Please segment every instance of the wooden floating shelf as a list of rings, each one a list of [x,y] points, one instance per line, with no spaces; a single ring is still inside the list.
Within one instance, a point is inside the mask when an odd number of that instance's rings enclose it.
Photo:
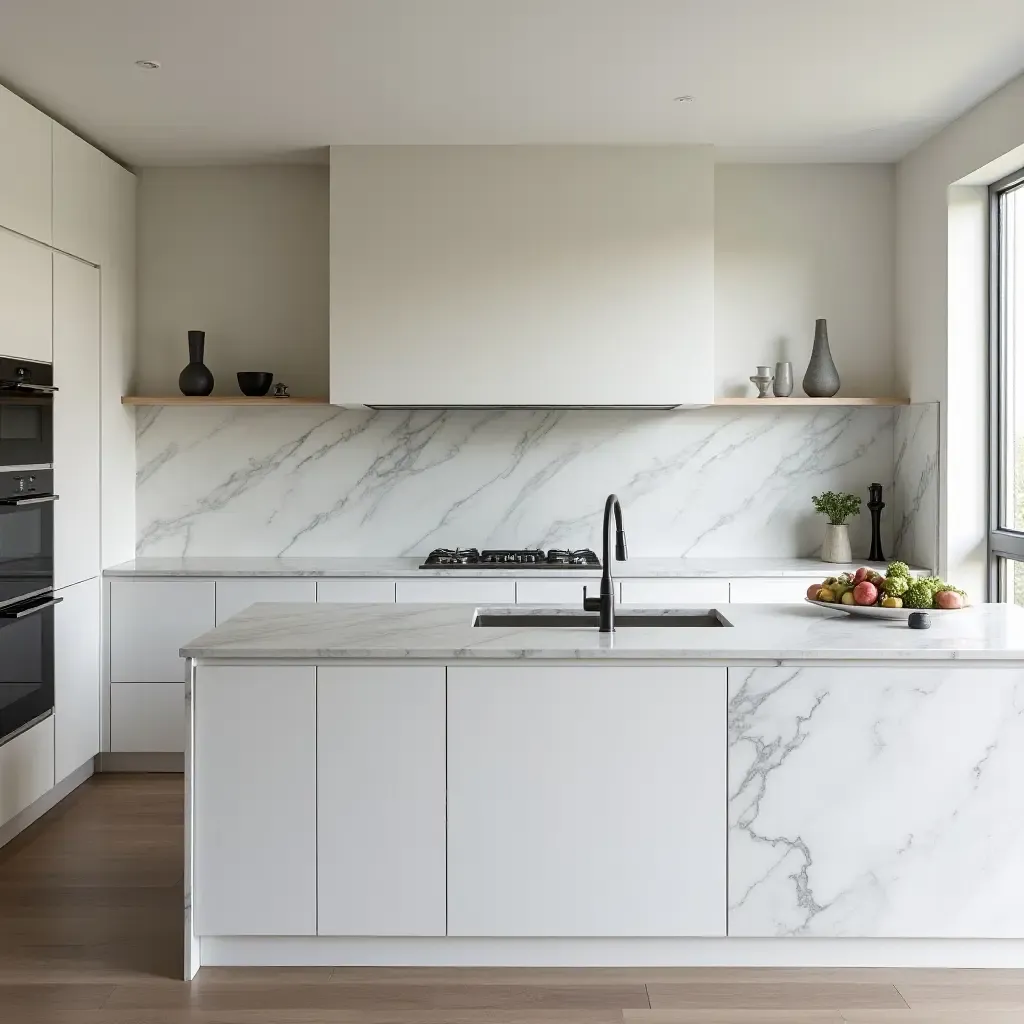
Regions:
[[[330,404],[326,397],[297,397],[281,398],[269,396],[251,397],[242,395],[230,396],[211,396],[199,397],[179,395],[175,396],[123,396],[121,400],[122,404],[132,406],[269,406],[285,407],[299,405],[308,406],[326,406]]]
[[[910,404],[910,399],[902,397],[837,397],[827,398],[791,397],[786,398],[766,397],[767,398],[745,397],[734,398],[730,397],[715,398],[713,406],[759,406],[763,407],[780,406],[814,407],[821,406],[835,407],[850,406],[902,406]]]

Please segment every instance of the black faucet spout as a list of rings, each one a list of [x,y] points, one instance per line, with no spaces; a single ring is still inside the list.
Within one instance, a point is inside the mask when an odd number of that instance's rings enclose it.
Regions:
[[[584,610],[599,612],[599,627],[601,632],[611,632],[615,630],[615,611],[614,580],[611,564],[613,556],[611,527],[614,516],[615,534],[614,559],[620,561],[625,561],[628,557],[627,546],[620,501],[615,494],[610,494],[606,501],[603,522],[603,569],[600,594],[600,598],[589,598],[584,587]]]

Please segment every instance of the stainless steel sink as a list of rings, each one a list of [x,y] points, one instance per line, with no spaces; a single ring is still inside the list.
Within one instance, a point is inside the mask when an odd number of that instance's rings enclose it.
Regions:
[[[473,625],[479,627],[544,628],[583,628],[598,629],[599,615],[580,612],[531,612],[520,610],[491,610],[477,613]],[[652,612],[618,612],[615,617],[616,628],[699,628],[732,627],[730,623],[715,609],[667,613]]]

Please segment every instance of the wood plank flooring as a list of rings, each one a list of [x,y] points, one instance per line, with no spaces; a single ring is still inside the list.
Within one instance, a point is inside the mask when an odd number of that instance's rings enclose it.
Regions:
[[[107,775],[94,778],[0,852],[0,1024],[536,1024],[863,1024],[1024,1024],[1024,971],[976,971],[828,969],[421,969],[204,969],[191,985],[181,982],[182,779],[166,775]]]

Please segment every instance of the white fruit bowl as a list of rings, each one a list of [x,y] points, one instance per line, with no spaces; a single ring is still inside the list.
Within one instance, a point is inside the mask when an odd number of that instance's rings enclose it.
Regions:
[[[906,620],[911,613],[922,609],[905,608],[888,608],[877,606],[863,606],[813,600],[805,597],[805,602],[815,607],[828,611],[836,612],[858,617],[888,620]],[[927,609],[928,614],[941,616],[958,613],[964,609]]]

